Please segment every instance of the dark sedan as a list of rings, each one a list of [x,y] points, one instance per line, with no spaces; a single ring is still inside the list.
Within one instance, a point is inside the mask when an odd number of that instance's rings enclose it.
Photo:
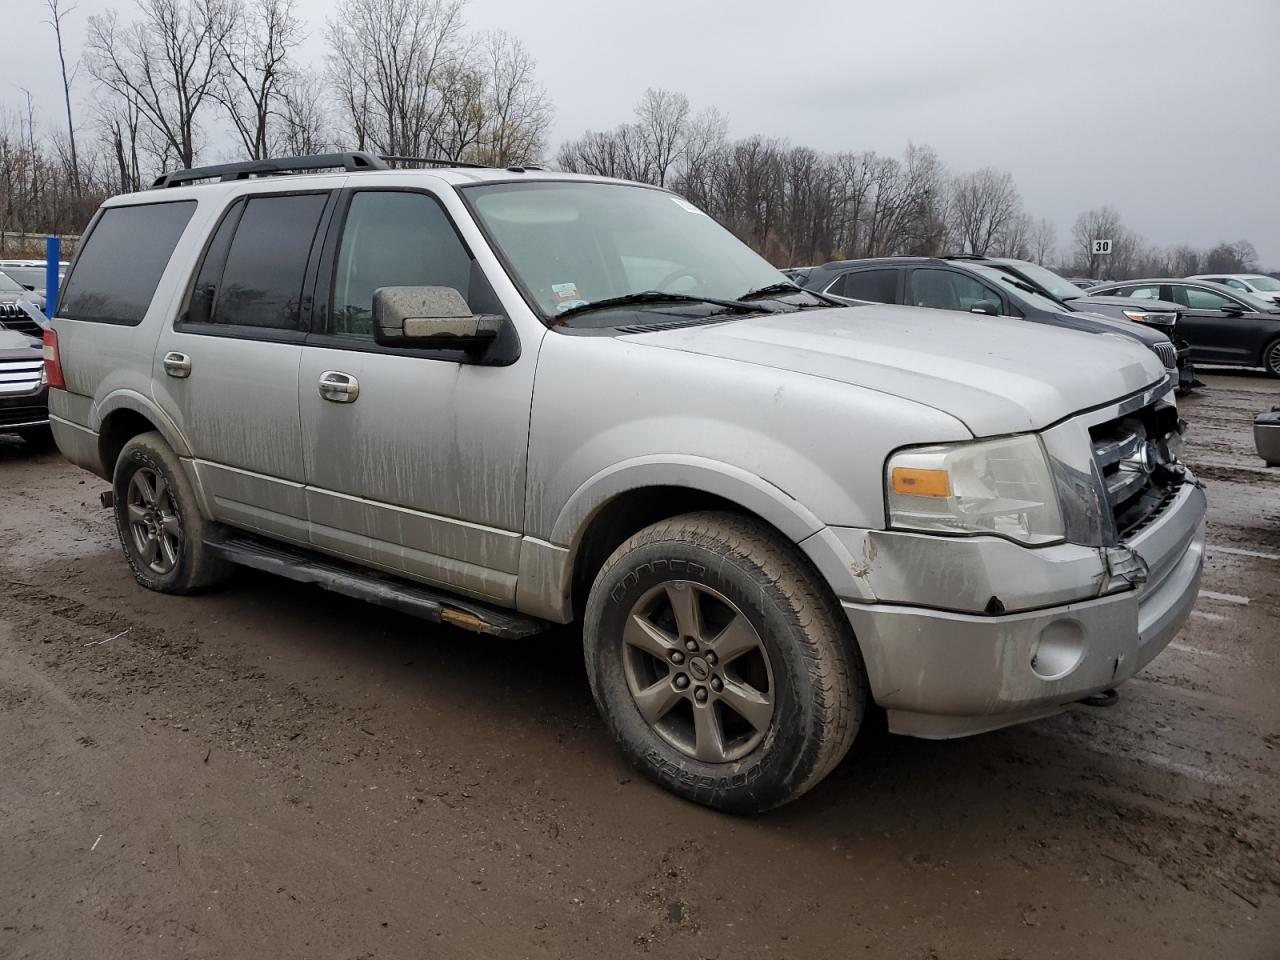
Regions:
[[[1280,305],[1267,303],[1239,290],[1208,281],[1156,278],[1109,283],[1090,290],[1089,295],[1119,296],[1142,302],[1156,300],[1171,301],[1178,304],[1180,312],[1178,327],[1179,335],[1191,344],[1193,361],[1199,364],[1217,364],[1263,368],[1271,376],[1280,377]]]
[[[1167,336],[1143,325],[1077,310],[1017,276],[976,258],[899,257],[856,261],[838,261],[811,268],[794,268],[791,279],[805,288],[846,300],[920,306],[1015,318],[1090,333],[1119,335],[1142,344],[1156,353],[1172,374],[1177,372],[1177,350]]]

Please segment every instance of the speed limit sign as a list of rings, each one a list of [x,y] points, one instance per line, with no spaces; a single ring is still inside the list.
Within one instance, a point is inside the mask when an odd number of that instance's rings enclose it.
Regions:
[[[1112,239],[1096,239],[1092,241],[1092,253],[1095,255],[1109,255],[1112,251]]]

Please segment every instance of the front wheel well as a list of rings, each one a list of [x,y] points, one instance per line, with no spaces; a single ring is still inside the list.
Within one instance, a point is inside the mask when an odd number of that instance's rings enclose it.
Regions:
[[[585,609],[589,592],[598,572],[612,553],[627,539],[652,524],[684,514],[703,511],[725,511],[752,517],[769,526],[763,518],[728,499],[696,489],[671,486],[660,486],[637,489],[618,495],[601,507],[589,521],[575,553],[570,598],[575,619],[580,619]]]
[[[116,462],[122,449],[129,440],[138,435],[157,430],[156,426],[144,415],[130,409],[119,409],[111,413],[104,419],[99,432],[99,458],[106,478],[110,478],[113,474]]]

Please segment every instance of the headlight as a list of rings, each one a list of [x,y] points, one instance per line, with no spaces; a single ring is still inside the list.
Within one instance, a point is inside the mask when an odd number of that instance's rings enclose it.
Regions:
[[[953,535],[997,535],[1033,546],[1054,543],[1065,539],[1065,527],[1050,466],[1040,439],[1034,435],[1022,435],[1003,439],[905,449],[891,456],[886,467],[886,494],[889,524],[892,528]]]

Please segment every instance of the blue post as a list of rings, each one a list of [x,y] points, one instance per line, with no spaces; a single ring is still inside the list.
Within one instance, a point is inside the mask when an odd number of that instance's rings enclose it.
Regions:
[[[46,240],[46,301],[44,311],[46,317],[52,319],[57,306],[59,290],[60,258],[60,237],[50,236]]]

